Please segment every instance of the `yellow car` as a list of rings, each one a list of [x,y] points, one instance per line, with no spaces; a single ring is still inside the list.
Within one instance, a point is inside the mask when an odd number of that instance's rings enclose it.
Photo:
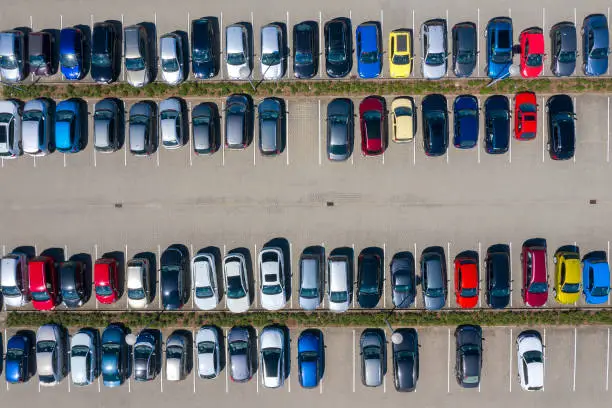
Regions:
[[[415,112],[413,99],[409,97],[398,97],[393,100],[390,113],[393,132],[392,139],[394,142],[401,143],[413,141],[414,134],[416,129],[415,122]]]
[[[413,56],[411,32],[410,30],[399,29],[391,32],[389,36],[389,56],[390,76],[393,78],[405,78],[409,77],[412,71],[412,64]]]
[[[573,304],[579,300],[581,287],[581,267],[579,254],[577,251],[569,250],[567,251],[557,251],[553,260],[555,264],[555,279],[553,291],[553,295],[556,301],[561,304]]]

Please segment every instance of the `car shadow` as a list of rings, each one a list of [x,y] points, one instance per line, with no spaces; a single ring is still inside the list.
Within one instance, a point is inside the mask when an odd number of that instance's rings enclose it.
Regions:
[[[173,33],[179,36],[181,41],[182,56],[182,61],[184,62],[183,67],[183,75],[182,79],[183,81],[189,78],[190,70],[191,66],[190,61],[190,49],[189,38],[188,33],[182,30],[177,30],[173,32]]]
[[[125,126],[126,122],[125,109],[125,104],[123,100],[115,97],[110,97],[105,99],[107,99],[114,102],[117,106],[117,116],[118,125],[117,123],[118,132],[117,136],[118,146],[118,150],[125,148],[126,138]]]
[[[40,256],[45,256],[49,257],[57,264],[64,262],[65,262],[65,253],[63,248],[53,247],[52,248],[48,248],[44,250],[40,253]]]
[[[117,289],[119,293],[119,298],[123,295],[125,288],[126,273],[125,268],[125,253],[121,251],[113,251],[102,254],[102,258],[107,258],[114,259],[117,264],[118,280],[117,285]]]
[[[215,278],[218,291],[219,301],[219,305],[225,294],[224,295],[223,276],[222,261],[223,261],[221,253],[220,248],[215,246],[210,246],[199,249],[194,256],[201,254],[211,254],[215,262]],[[192,275],[194,272],[192,270]],[[191,295],[194,296],[194,294]]]
[[[94,346],[96,353],[95,360],[96,358],[96,369],[94,373],[94,377],[97,378],[101,375],[101,337],[100,332],[97,328],[89,327],[85,327],[79,330],[80,331],[90,333],[94,339]]]
[[[50,75],[54,75],[58,73],[60,68],[59,59],[60,35],[60,30],[56,29],[43,29],[39,31],[45,33],[49,33],[52,39],[50,52],[51,52],[50,59],[51,57],[51,71]]]
[[[22,330],[19,330],[14,334],[26,337],[28,340],[31,348],[27,351],[28,355],[27,379],[29,379],[35,375],[37,371],[36,358],[36,334],[33,330],[26,329]],[[8,343],[9,338],[4,340]],[[6,352],[6,350],[3,351]]]
[[[575,252],[579,254],[579,247],[576,245],[562,245],[564,246],[560,246],[555,252],[555,257],[558,253],[563,252]]]
[[[235,253],[241,254],[245,257],[247,271],[246,272],[248,285],[249,295],[249,305],[250,307],[253,303],[255,295],[255,290],[258,290],[255,287],[255,281],[253,263],[251,253],[249,249],[244,247],[239,247],[228,251],[228,255]]]
[[[123,25],[121,21],[117,20],[105,20],[104,22],[113,26],[115,33],[118,46],[116,48],[116,52],[113,58],[113,71],[114,75],[111,79],[111,83],[117,81],[121,72],[122,59],[123,47]]]
[[[605,261],[607,260],[607,255],[606,251],[591,251],[583,256],[582,260],[585,261],[587,260],[592,261],[597,261],[597,260],[606,262]]]
[[[546,239],[542,238],[532,238],[527,240],[523,242],[523,247],[533,247],[540,246],[546,248],[547,248],[547,244]]]
[[[37,255],[36,254],[34,246],[31,246],[28,245],[24,246],[19,246],[14,248],[11,252],[14,253],[22,253],[26,255],[27,260],[29,260],[35,257]]]

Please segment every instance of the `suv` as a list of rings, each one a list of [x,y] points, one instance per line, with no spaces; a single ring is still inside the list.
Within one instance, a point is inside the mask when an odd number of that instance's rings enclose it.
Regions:
[[[0,264],[0,287],[3,299],[6,306],[16,307],[20,307],[30,302],[31,298],[28,281],[29,281],[27,261],[26,254],[15,252],[9,254],[1,259]]]
[[[152,79],[151,64],[152,59],[149,52],[150,40],[147,34],[145,27],[141,25],[133,25],[125,28],[123,37],[124,43],[124,60],[128,83],[135,87],[141,87],[149,83]]]
[[[260,289],[261,305],[264,309],[273,311],[281,309],[285,306],[286,300],[284,263],[283,254],[282,250],[277,247],[269,247],[261,250],[258,257],[259,269],[260,275],[259,279],[260,283]]]
[[[486,71],[488,76],[493,79],[504,78],[509,75],[509,69],[512,64],[513,54],[513,33],[512,20],[507,17],[497,17],[490,20],[487,25],[486,32],[487,64]]]
[[[377,329],[365,329],[362,333],[360,337],[361,371],[361,377],[363,385],[367,387],[377,387],[382,385],[385,372],[386,372],[386,342],[383,330]]]
[[[13,159],[23,154],[21,137],[22,133],[21,129],[22,121],[21,112],[22,110],[18,102],[13,100],[0,101],[0,156],[4,159]]]
[[[238,23],[226,27],[226,67],[229,79],[240,80],[245,80],[251,77],[253,64],[252,59],[252,41],[249,30],[244,24]]]
[[[421,35],[423,44],[422,49],[422,66],[421,66],[423,77],[427,79],[437,79],[441,78],[446,74],[447,68],[447,30],[446,21],[442,19],[433,19],[423,23],[421,27]]]
[[[0,32],[0,74],[5,81],[12,82],[17,82],[23,80],[26,74],[26,65],[27,52],[25,43],[26,41],[24,34],[20,31],[12,31]]]
[[[307,310],[316,310],[322,302],[324,289],[324,258],[318,253],[309,253],[303,252],[299,261],[299,304],[302,309]]]
[[[547,300],[548,290],[547,257],[545,245],[532,244],[526,243],[523,244],[521,255],[522,274],[523,284],[521,290],[522,297],[526,305],[533,307],[539,307],[544,305]]]
[[[344,255],[333,255],[328,258],[328,291],[329,309],[333,312],[345,312],[349,307],[352,298],[353,286],[351,264],[348,257]]]

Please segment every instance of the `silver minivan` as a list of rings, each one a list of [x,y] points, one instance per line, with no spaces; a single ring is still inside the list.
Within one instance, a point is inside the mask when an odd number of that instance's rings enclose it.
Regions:
[[[0,32],[0,75],[5,81],[12,82],[17,82],[23,80],[26,73],[25,69],[26,65],[25,61],[26,55],[25,38],[24,34],[20,31],[13,30],[13,31]]]
[[[324,286],[324,255],[317,253],[310,253],[303,252],[299,261],[299,304],[302,309],[307,310],[316,310],[322,302]]]
[[[226,68],[230,79],[245,80],[251,76],[252,72],[252,54],[250,32],[244,24],[238,23],[230,25],[226,28]]]
[[[333,255],[328,258],[328,291],[329,309],[333,312],[345,312],[349,307],[351,301],[353,288],[351,266],[349,259],[346,255]]]
[[[124,30],[124,62],[127,76],[127,80],[130,85],[137,87],[141,87],[147,84],[151,81],[151,68],[150,63],[151,59],[149,53],[149,45],[150,41],[147,34],[145,27],[141,25],[128,26]]]

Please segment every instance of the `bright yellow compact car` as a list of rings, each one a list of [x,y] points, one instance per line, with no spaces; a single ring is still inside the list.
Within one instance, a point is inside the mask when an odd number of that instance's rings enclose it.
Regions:
[[[415,112],[413,99],[409,97],[398,97],[393,100],[390,113],[393,132],[392,139],[394,142],[401,143],[413,141],[414,134],[416,129],[415,122]]]
[[[557,251],[553,260],[555,264],[555,279],[553,291],[553,295],[556,301],[561,304],[573,304],[579,300],[581,285],[581,268],[579,252],[572,250],[566,251]]]
[[[391,32],[389,36],[389,56],[390,76],[393,78],[405,78],[409,77],[412,71],[412,64],[413,56],[411,32],[410,30],[399,29]]]

